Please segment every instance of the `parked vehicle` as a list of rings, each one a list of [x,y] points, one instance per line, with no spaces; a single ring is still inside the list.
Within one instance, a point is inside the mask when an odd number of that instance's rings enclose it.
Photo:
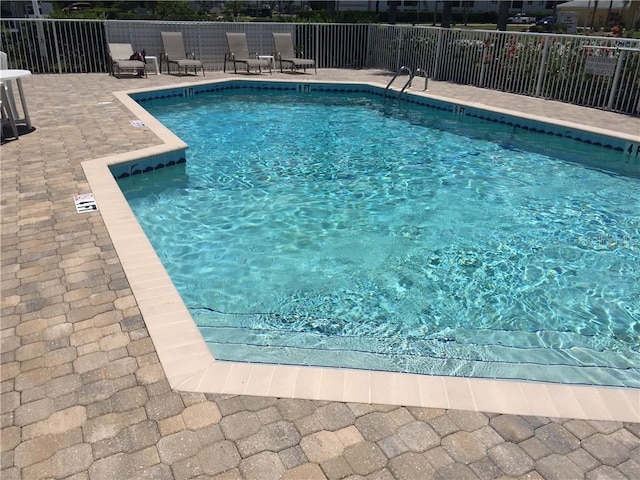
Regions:
[[[92,8],[92,4],[87,2],[77,2],[69,5],[63,8],[62,11],[66,13],[72,13]]]
[[[514,16],[508,18],[508,23],[521,24],[528,24],[535,23],[536,21],[536,17],[534,16],[529,16],[525,14],[521,13],[519,13]]]
[[[536,25],[543,26],[550,26],[556,23],[556,18],[553,16],[547,16],[536,22]]]

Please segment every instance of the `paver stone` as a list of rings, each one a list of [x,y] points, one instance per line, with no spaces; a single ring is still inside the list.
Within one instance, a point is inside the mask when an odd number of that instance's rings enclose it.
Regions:
[[[628,478],[620,472],[614,468],[610,466],[603,465],[586,473],[585,480],[628,480]]]
[[[515,477],[523,475],[533,469],[534,462],[523,450],[514,443],[506,442],[490,449],[488,454],[492,461],[507,475]]]
[[[528,422],[520,416],[514,415],[499,415],[491,419],[490,424],[505,441],[516,443],[523,441],[534,436],[534,430],[529,422]]]
[[[259,431],[262,426],[256,413],[247,411],[243,411],[224,417],[220,420],[219,424],[226,438],[230,440],[238,440],[242,438],[247,437]]]
[[[332,402],[319,407],[314,414],[322,426],[324,430],[335,431],[349,426],[354,423],[356,418],[352,411],[344,404],[335,402]]]
[[[182,412],[183,419],[187,428],[191,430],[195,430],[206,427],[210,425],[219,423],[222,417],[216,404],[212,402],[204,402],[189,406]]]
[[[398,435],[393,435],[376,442],[386,456],[389,458],[393,458],[398,456],[411,450],[402,440]]]
[[[198,452],[201,446],[197,433],[187,430],[185,430],[160,438],[157,443],[157,448],[162,462],[170,465],[177,461],[190,457],[195,456]]]
[[[409,452],[389,460],[388,467],[391,472],[397,480],[415,480],[413,479],[427,480],[435,478],[435,470],[426,459],[425,457],[414,452]]]
[[[416,452],[423,452],[439,445],[441,440],[439,435],[427,424],[423,422],[416,421],[403,426],[398,429],[398,435],[409,449]]]
[[[453,459],[457,462],[465,464],[473,463],[485,457],[487,453],[486,447],[471,433],[464,431],[460,431],[446,437],[442,441],[442,446]]]
[[[351,467],[347,462],[343,456],[338,456],[328,460],[324,462],[320,465],[323,472],[326,477],[330,480],[340,480],[350,476],[354,475],[353,471]]]
[[[435,474],[435,480],[448,480],[452,479],[459,480],[478,480],[478,478],[468,465],[465,465],[458,463],[454,463],[443,467],[437,470]]]
[[[334,432],[321,431],[302,438],[300,442],[300,446],[309,460],[310,461],[319,464],[331,458],[342,455],[344,447]]]
[[[449,410],[446,415],[462,430],[472,432],[489,424],[489,419],[484,413],[471,411],[457,410]]]
[[[616,466],[630,459],[628,450],[624,446],[614,439],[609,436],[599,433],[598,433],[582,441],[582,447],[603,464],[612,466]]]
[[[541,474],[545,480],[584,480],[584,472],[566,457],[556,454],[552,454],[535,462],[535,469]]]
[[[239,466],[241,458],[233,442],[227,440],[223,440],[200,450],[197,456],[203,472],[208,475],[216,475],[227,471]]]
[[[397,429],[397,425],[385,414],[380,412],[373,412],[359,418],[355,421],[355,425],[365,439],[372,442],[376,442],[395,433]]]
[[[363,475],[367,475],[384,467],[387,463],[387,459],[378,446],[372,442],[362,442],[347,448],[344,452],[344,458],[356,474]]]
[[[286,471],[281,480],[327,480],[327,478],[322,471],[322,470],[317,464],[307,463],[290,470]]]
[[[563,426],[557,423],[551,423],[536,429],[536,437],[552,451],[558,454],[567,454],[579,447],[579,440]]]
[[[240,463],[239,468],[245,479],[245,480],[279,479],[284,474],[286,470],[280,459],[276,453],[265,451],[244,459]]]

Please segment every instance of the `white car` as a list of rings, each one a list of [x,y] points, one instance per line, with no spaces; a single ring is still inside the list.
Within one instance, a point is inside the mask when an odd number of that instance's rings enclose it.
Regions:
[[[536,17],[534,16],[530,16],[520,13],[519,13],[514,16],[508,18],[508,23],[523,24],[528,24],[535,23],[536,21]]]

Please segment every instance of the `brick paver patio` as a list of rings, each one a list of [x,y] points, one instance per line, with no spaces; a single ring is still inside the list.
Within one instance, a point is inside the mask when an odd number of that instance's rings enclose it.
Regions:
[[[206,479],[369,480],[476,479],[640,479],[640,423],[523,416],[470,411],[182,392],[171,390],[122,267],[99,212],[77,214],[71,197],[91,191],[80,165],[83,161],[162,143],[149,129],[131,127],[132,115],[114,98],[112,91],[203,80],[199,77],[180,78],[166,75],[118,80],[105,74],[37,75],[23,81],[33,124],[36,130],[0,147],[2,216],[1,459],[1,479]],[[551,116],[638,136],[640,119],[621,115],[467,87],[430,82],[430,91],[445,96]],[[349,80],[361,78],[384,85],[389,77],[378,72],[326,70],[312,78]],[[221,72],[207,72],[207,79],[224,77]]]

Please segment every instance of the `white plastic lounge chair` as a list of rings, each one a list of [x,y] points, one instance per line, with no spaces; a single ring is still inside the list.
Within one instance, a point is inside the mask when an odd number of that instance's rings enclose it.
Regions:
[[[16,123],[16,116],[12,110],[12,106],[11,103],[12,99],[7,92],[7,86],[4,82],[0,82],[1,96],[1,116],[0,127],[2,130],[1,137],[4,138],[4,126],[10,126],[13,138],[19,139],[19,135]]]
[[[237,63],[242,63],[246,65],[247,74],[249,73],[251,68],[257,68],[260,73],[262,67],[267,67],[271,73],[271,62],[267,59],[260,59],[257,52],[249,52],[248,49],[246,35],[245,33],[226,33],[229,52],[225,54],[224,61],[223,72],[226,72],[226,67],[228,62],[233,62],[234,72],[237,73]]]
[[[283,72],[283,63],[290,64],[292,71],[294,71],[301,67],[306,73],[306,69],[313,67],[317,74],[317,69],[315,60],[307,58],[299,58],[294,51],[294,47],[292,37],[290,33],[273,33],[273,37],[275,48],[275,60],[280,63],[281,72]],[[301,51],[299,55],[304,55]]]
[[[7,104],[6,106],[14,118],[18,118],[18,114],[15,103],[11,82],[4,82],[3,87],[7,95]],[[5,70],[9,69],[8,57],[6,53],[0,51],[0,69]]]
[[[110,73],[119,78],[123,71],[136,75],[146,77],[146,66],[145,62],[138,60],[129,60],[134,53],[131,44],[125,43],[109,43],[108,46],[110,58]]]
[[[167,73],[170,74],[170,65],[175,64],[178,68],[178,74],[184,67],[184,73],[188,75],[188,71],[191,67],[197,76],[198,69],[202,70],[203,76],[205,76],[204,68],[201,61],[195,59],[195,54],[186,52],[181,32],[161,32],[164,52],[161,58],[161,65],[163,57],[167,63]]]
[[[1,122],[0,126],[4,129],[5,124],[10,127],[14,138],[19,138],[18,131],[16,124],[16,120],[18,116],[12,89],[11,82],[0,82],[1,96]],[[8,58],[7,54],[4,52],[0,52],[0,69],[5,70],[9,69]]]

